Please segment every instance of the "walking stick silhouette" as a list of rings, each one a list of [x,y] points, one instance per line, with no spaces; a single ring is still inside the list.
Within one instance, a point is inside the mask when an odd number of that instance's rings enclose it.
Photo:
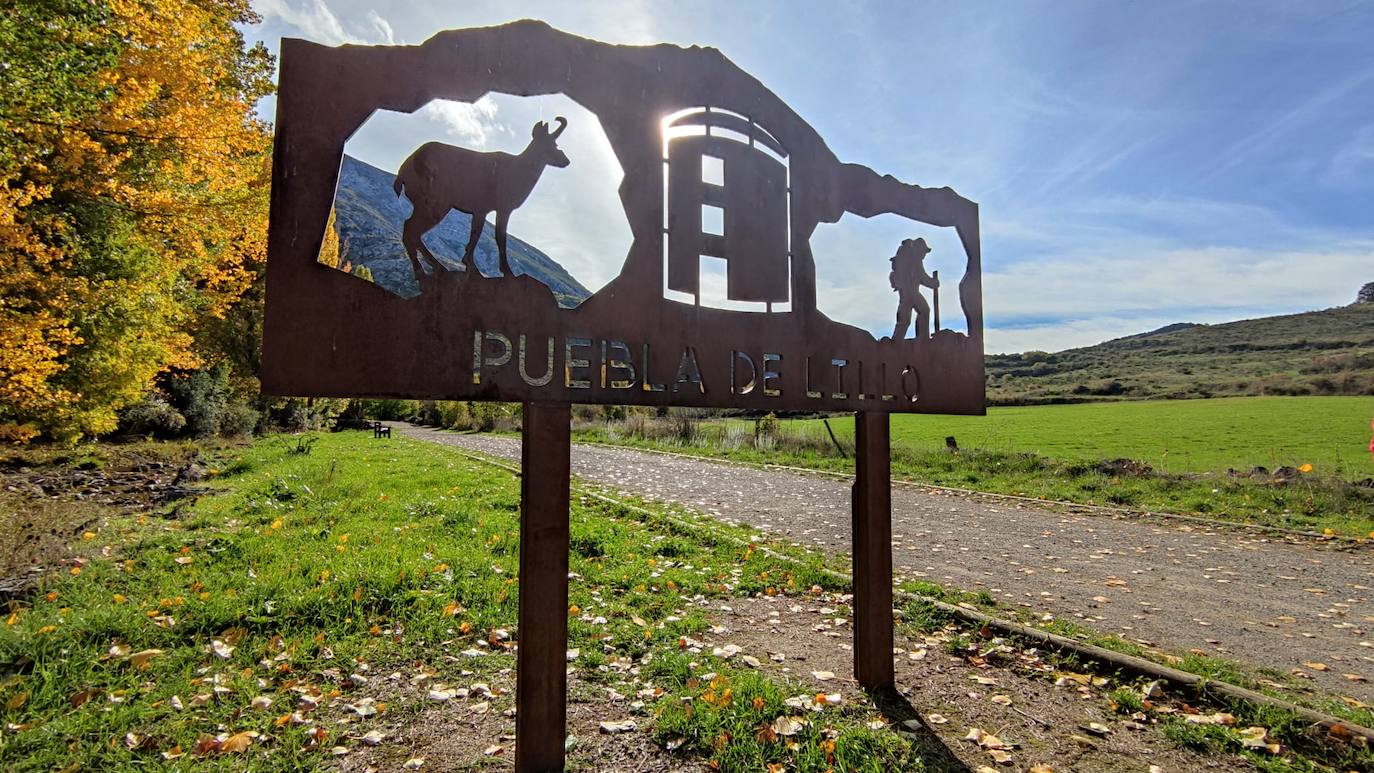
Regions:
[[[936,286],[933,289],[933,296],[934,302],[933,317],[932,338],[940,329],[940,316],[939,283],[939,272],[936,270],[932,272],[932,277],[935,281]]]

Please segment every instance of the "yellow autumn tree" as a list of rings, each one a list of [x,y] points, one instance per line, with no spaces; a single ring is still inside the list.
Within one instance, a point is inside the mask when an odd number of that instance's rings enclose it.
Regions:
[[[261,46],[247,47],[234,25],[255,20],[247,0],[11,0],[0,13],[0,179],[0,437],[23,440],[41,433],[65,441],[114,429],[118,409],[143,395],[158,372],[197,364],[194,336],[198,326],[225,314],[251,284],[264,257],[271,129],[255,117],[254,104],[271,90],[271,58]]]

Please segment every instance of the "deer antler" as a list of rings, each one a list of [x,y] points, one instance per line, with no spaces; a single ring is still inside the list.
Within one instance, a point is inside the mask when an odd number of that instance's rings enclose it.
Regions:
[[[551,138],[556,140],[566,128],[568,123],[567,119],[561,116],[556,116],[555,120],[559,125],[557,129],[551,133]]]

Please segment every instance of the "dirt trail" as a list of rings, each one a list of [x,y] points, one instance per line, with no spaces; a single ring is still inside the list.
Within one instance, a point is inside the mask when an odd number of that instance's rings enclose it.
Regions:
[[[1374,703],[1374,638],[1374,553],[1159,521],[1067,512],[908,486],[893,487],[894,562],[899,576],[919,577],[966,590],[984,590],[1003,601],[1084,623],[1098,630],[1171,651],[1193,650],[1293,673],[1325,689]],[[732,523],[747,523],[817,548],[844,553],[850,546],[850,483],[823,476],[738,466],[619,448],[574,444],[571,470],[579,477],[649,499],[680,503]],[[407,436],[519,460],[519,438],[479,434],[459,434],[397,424]]]

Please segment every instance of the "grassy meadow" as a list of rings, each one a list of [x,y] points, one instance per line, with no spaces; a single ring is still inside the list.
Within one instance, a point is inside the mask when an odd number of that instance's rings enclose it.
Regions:
[[[75,552],[34,591],[11,601],[0,634],[0,769],[10,771],[251,770],[255,771],[458,769],[485,770],[510,764],[509,711],[512,707],[518,596],[518,480],[508,472],[470,460],[453,449],[401,438],[378,442],[362,432],[259,441],[209,452],[208,493],[194,503],[131,515],[109,506],[75,538]],[[826,557],[676,508],[628,506],[575,493],[571,513],[569,648],[571,706],[592,706],[592,722],[570,723],[568,770],[600,770],[598,721],[634,719],[653,748],[714,770],[814,773],[921,771],[941,757],[846,683],[831,696],[695,640],[709,637],[714,609],[771,596],[783,604],[833,605],[830,615],[848,615],[844,557]],[[1204,738],[1174,714],[1150,714],[1170,743],[1206,754],[1237,755],[1271,771],[1346,769],[1372,762],[1364,749],[1320,742],[1296,716],[1227,704],[1243,724],[1263,724],[1286,748],[1281,757],[1245,748],[1234,730],[1217,728]],[[906,610],[902,630],[953,658],[985,668],[992,654],[1048,694],[1052,681],[1088,665],[1031,647],[1023,652],[919,604]],[[915,581],[912,591],[985,607],[992,599]],[[1367,710],[1322,697],[1318,707],[1367,724]],[[426,742],[449,732],[455,735],[439,761],[421,762]],[[1100,636],[1095,642],[1141,654],[1135,645]],[[1125,681],[1111,695],[1136,695],[1142,686]]]
[[[510,685],[517,610],[518,480],[510,474],[467,459],[452,450],[402,438],[378,442],[360,432],[307,439],[266,438],[249,447],[221,451],[207,482],[214,492],[188,509],[125,517],[113,508],[75,540],[80,552],[32,594],[11,604],[0,630],[0,769],[8,771],[221,770],[296,771],[335,767],[337,758],[362,755],[381,769],[399,770],[411,751],[386,739],[440,698],[479,721],[514,706]],[[782,544],[774,548],[803,559],[801,566],[689,529],[654,514],[575,496],[571,516],[570,648],[588,700],[612,686],[627,693],[648,690],[641,709],[614,708],[645,724],[665,710],[664,738],[728,771],[758,770],[771,763],[796,771],[920,770],[919,748],[873,726],[874,708],[856,701],[821,708],[788,745],[760,742],[751,730],[787,712],[787,686],[699,650],[687,658],[683,643],[709,626],[702,603],[761,593],[797,595],[841,591],[844,586],[820,571],[823,559]],[[472,732],[475,759],[514,753],[500,745],[497,728],[488,738]],[[714,524],[712,534],[756,540],[752,531]],[[682,713],[683,703],[710,694],[697,711]],[[574,744],[569,768],[587,769]],[[720,700],[726,688],[746,699]]]
[[[984,417],[893,415],[893,476],[906,481],[1049,500],[1201,516],[1209,519],[1374,539],[1374,488],[1358,483],[1374,476],[1374,463],[1367,449],[1374,398],[1354,397],[1300,398],[1257,397],[1203,400],[1134,402],[994,408]],[[652,420],[633,416],[621,421],[580,422],[574,430],[578,439],[687,453],[750,463],[791,465],[843,473],[852,473],[852,418],[839,415],[828,420],[844,450],[836,448],[820,419],[778,420],[775,428],[757,437],[755,421],[698,419],[682,413],[675,418]],[[959,454],[948,453],[943,439],[951,434],[959,441]],[[1271,473],[1286,465],[1294,473],[1278,477]],[[1248,475],[1258,465],[1271,474]]]
[[[1312,465],[1318,473],[1358,480],[1374,475],[1374,459],[1368,451],[1374,408],[1374,397],[1241,397],[1217,399],[1104,402],[1080,404],[989,408],[986,417],[894,415],[891,424],[893,441],[913,448],[943,448],[945,436],[955,436],[960,447],[997,452],[1026,452],[1067,460],[1096,460],[1124,458],[1142,461],[1165,473],[1204,473],[1267,467]],[[852,420],[845,418],[829,420],[836,433],[852,437]],[[796,421],[803,427],[820,421]],[[824,432],[823,427],[813,426],[809,431]]]

